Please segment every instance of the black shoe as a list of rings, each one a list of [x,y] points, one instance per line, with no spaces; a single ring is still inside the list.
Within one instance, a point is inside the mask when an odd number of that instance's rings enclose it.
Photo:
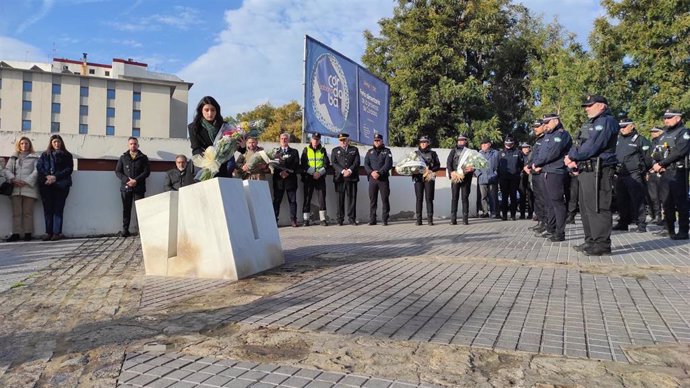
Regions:
[[[52,239],[53,235],[49,233],[45,235],[44,235],[42,239],[42,241],[50,241]]]
[[[383,222],[383,226],[388,226],[388,220],[384,220]]]
[[[587,248],[582,252],[586,255],[589,256],[598,256],[607,255],[611,254],[611,248],[609,247],[604,247],[594,246],[592,247]]]
[[[515,216],[511,216],[510,220],[512,221],[516,221],[516,217]]]
[[[26,241],[31,241],[32,239],[32,234],[30,233],[26,233],[24,236],[23,240]]]
[[[553,235],[548,239],[552,242],[560,242],[565,241],[565,237],[563,236],[559,236]]]
[[[354,219],[350,219],[352,220],[349,220],[348,224],[353,226],[357,226],[358,224],[358,222]]]
[[[292,220],[291,222],[291,226],[294,228],[300,227],[299,226],[299,225],[296,220]]]
[[[303,225],[305,227],[311,226],[310,225],[310,220],[304,220]]]
[[[433,219],[434,218],[430,217],[428,219],[428,225],[433,226],[434,224]]]
[[[498,219],[502,219],[501,215],[497,214],[492,218]]]
[[[121,237],[126,238],[132,235],[131,234],[128,230],[122,230],[124,231],[119,232],[118,236]]]
[[[422,225],[422,221],[421,219],[417,219],[416,222],[416,226],[420,226]]]
[[[377,221],[373,220],[375,221],[371,221],[367,224],[372,226],[374,225],[377,225]]]
[[[320,223],[321,226],[328,226],[328,222],[325,220],[321,220]]]
[[[344,222],[344,220],[338,220],[338,224],[339,226],[343,226]]]
[[[677,233],[672,235],[669,237],[673,240],[688,240],[689,238],[689,237],[688,233],[680,234],[682,233]]]
[[[628,226],[619,223],[612,227],[612,230],[617,231],[628,231]]]
[[[463,217],[463,225],[467,225],[469,224],[468,220],[468,216],[466,215],[464,216]]]
[[[525,215],[523,214],[521,214],[519,218],[521,220],[525,219]]]
[[[457,225],[457,219],[451,219],[450,224],[453,225]]]
[[[535,229],[534,228],[535,233],[539,235],[545,232],[546,230],[545,226],[541,225],[541,226]]]
[[[583,252],[587,249],[590,249],[592,246],[590,244],[584,243],[579,245],[573,246],[574,251]]]
[[[640,226],[638,226],[637,232],[642,233],[647,232],[647,230],[646,226],[642,225]]]
[[[507,219],[508,219],[506,215],[505,215],[501,217],[502,222],[503,221],[507,221]]]
[[[527,229],[534,231],[535,231],[541,227],[541,223],[539,223],[537,224],[532,226]]]
[[[547,231],[543,231],[545,232],[537,233],[536,232],[535,237],[538,237],[549,238],[553,236],[553,234]]]
[[[20,240],[20,238],[19,234],[15,234],[17,233],[13,234],[5,241],[10,242],[15,242]]]
[[[478,217],[481,218],[489,218],[489,214],[485,213],[483,214],[482,214]]]

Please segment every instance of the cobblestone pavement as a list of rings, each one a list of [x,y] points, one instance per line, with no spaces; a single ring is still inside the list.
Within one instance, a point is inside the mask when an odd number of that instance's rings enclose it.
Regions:
[[[421,375],[419,379],[401,379],[360,369],[341,370],[338,363],[313,361],[320,354],[338,353],[338,349],[302,347],[299,358],[285,355],[273,364],[252,356],[245,349],[233,333],[240,330],[246,343],[250,330],[280,332],[317,338],[313,341],[339,337],[338,347],[356,346],[360,342],[411,344],[413,354],[428,346],[449,361],[460,376],[475,374],[479,360],[473,355],[463,361],[453,359],[463,344],[482,351],[511,352],[519,356],[499,356],[494,374],[499,375],[512,358],[525,355],[560,355],[557,365],[565,365],[571,360],[611,360],[604,373],[627,363],[647,365],[631,348],[645,346],[690,344],[690,244],[636,232],[614,233],[611,256],[587,257],[571,249],[582,241],[582,224],[568,225],[566,242],[551,243],[528,232],[531,221],[502,222],[472,219],[469,226],[452,226],[442,220],[431,226],[400,222],[386,226],[336,226],[280,229],[287,266],[240,282],[193,279],[179,280],[144,276],[139,239],[100,238],[44,243],[0,244],[0,386],[114,386],[243,386],[331,386],[326,376],[338,375],[338,385],[379,386],[423,385],[435,380]],[[689,356],[681,349],[678,363],[653,364],[675,369],[670,381],[688,381]],[[188,344],[174,349],[145,353],[142,345],[158,341]],[[363,352],[356,349],[339,356],[354,359]],[[524,371],[539,363],[530,361],[515,368]],[[419,367],[424,358],[417,359],[407,369]],[[579,364],[566,374],[577,374],[583,367]],[[513,381],[513,377],[491,385],[498,386]],[[269,349],[285,351],[280,345]]]

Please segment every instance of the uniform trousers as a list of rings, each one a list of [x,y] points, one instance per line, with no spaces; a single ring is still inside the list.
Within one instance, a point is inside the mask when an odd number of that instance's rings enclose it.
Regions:
[[[382,208],[382,220],[387,222],[389,217],[390,209],[390,204],[389,200],[390,192],[390,185],[388,180],[384,180],[369,178],[370,218],[370,222],[376,222],[377,216],[378,198],[379,192],[381,196]]]
[[[585,172],[581,170],[578,180],[580,185],[579,197],[581,200],[579,201],[585,237],[585,242],[588,246],[610,249],[611,247],[612,212],[611,211],[613,178],[614,168],[611,166],[601,167],[598,192],[595,189],[596,179],[595,172]],[[599,197],[599,210],[595,205],[595,196]]]

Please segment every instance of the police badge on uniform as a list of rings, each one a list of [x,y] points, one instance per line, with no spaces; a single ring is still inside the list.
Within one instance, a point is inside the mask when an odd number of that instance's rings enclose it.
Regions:
[[[595,128],[595,130],[599,131],[603,130],[604,127],[601,125],[596,125]]]

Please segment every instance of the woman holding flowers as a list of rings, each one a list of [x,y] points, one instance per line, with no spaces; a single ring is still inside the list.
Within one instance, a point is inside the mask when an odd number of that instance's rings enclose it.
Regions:
[[[224,123],[221,113],[220,105],[212,96],[205,96],[199,102],[196,108],[196,113],[192,123],[188,125],[189,136],[193,155],[203,155],[207,148],[214,145],[215,140]],[[218,171],[217,177],[232,177],[236,166],[236,162],[233,154],[231,158],[221,165]],[[241,138],[239,142],[238,152],[245,153],[244,142]]]
[[[421,136],[419,140],[419,145],[416,151],[419,158],[423,160],[427,167],[423,174],[413,174],[412,178],[414,182],[414,186],[416,198],[416,225],[422,225],[422,205],[426,195],[426,205],[428,224],[433,226],[433,204],[434,196],[436,171],[440,170],[440,161],[436,152],[431,149],[430,144],[430,140],[428,136]]]

